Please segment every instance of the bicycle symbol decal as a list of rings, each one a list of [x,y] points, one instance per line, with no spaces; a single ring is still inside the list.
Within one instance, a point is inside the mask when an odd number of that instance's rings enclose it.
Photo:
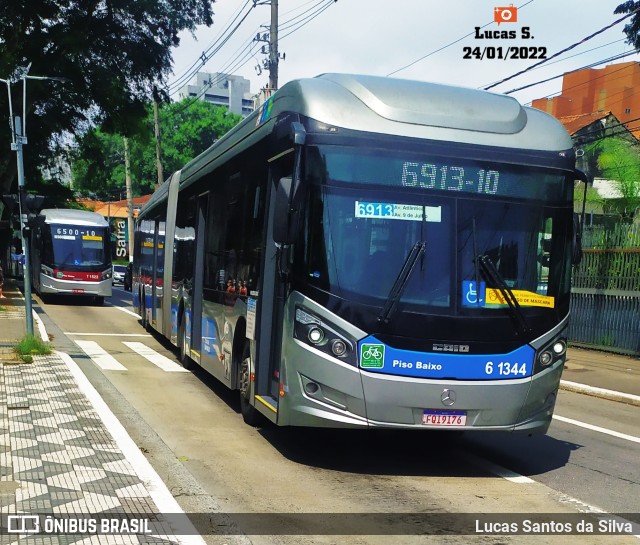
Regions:
[[[360,363],[362,368],[372,368],[379,369],[384,367],[384,359],[385,345],[381,344],[361,344],[361,354]]]

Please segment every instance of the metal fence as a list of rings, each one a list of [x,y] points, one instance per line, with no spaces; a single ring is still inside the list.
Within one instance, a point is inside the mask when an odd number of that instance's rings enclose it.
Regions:
[[[571,303],[571,319],[569,331],[569,340],[573,343],[630,355],[640,355],[640,224],[617,224],[613,226],[593,226],[585,228],[583,235],[583,258],[579,266],[574,268]]]

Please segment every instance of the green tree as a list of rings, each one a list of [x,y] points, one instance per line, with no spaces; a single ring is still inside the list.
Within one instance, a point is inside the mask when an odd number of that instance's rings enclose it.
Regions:
[[[624,32],[627,37],[627,43],[633,46],[636,50],[640,51],[640,11],[636,11],[640,6],[640,0],[628,0],[617,6],[613,14],[628,14],[637,12],[629,19],[630,22],[625,25]]]
[[[2,3],[0,13],[0,78],[20,80],[20,68],[30,64],[30,75],[66,77],[69,81],[65,84],[49,81],[29,81],[27,95],[28,145],[25,149],[25,170],[27,182],[39,176],[39,170],[51,155],[51,149],[65,132],[78,133],[93,124],[101,124],[105,132],[131,134],[138,129],[137,120],[144,118],[146,105],[152,97],[153,85],[162,82],[170,73],[172,61],[171,48],[179,44],[179,33],[184,29],[194,30],[197,24],[212,25],[212,0],[94,0],[73,2],[68,0],[13,0]],[[9,132],[6,128],[0,131],[0,190],[9,191],[16,179],[15,154],[10,151]],[[14,112],[22,112],[22,86],[13,85]],[[7,92],[0,94],[0,121],[8,114]]]
[[[108,199],[112,197],[118,189],[125,186],[124,149],[123,137],[103,132],[99,127],[88,131],[77,139],[77,148],[71,155],[72,184],[75,189],[87,193],[94,194],[101,198]]]
[[[203,101],[187,98],[180,102],[167,104],[159,110],[159,119],[161,132],[163,168],[166,178],[211,145],[243,119],[240,115],[230,113],[224,108]],[[74,187],[83,191],[93,193],[102,198],[110,198],[125,189],[124,148],[122,138],[105,132],[99,128],[89,131],[77,139],[77,147],[72,159],[72,175]],[[138,195],[150,192],[157,181],[157,173],[153,113],[150,105],[147,109],[147,116],[141,123],[142,130],[129,140],[132,183],[134,194]]]
[[[634,145],[621,138],[610,137],[602,139],[594,144],[594,150],[597,155],[597,164],[602,176],[612,182],[622,197],[611,203],[612,208],[624,218],[632,219],[636,210],[640,204],[640,155]]]

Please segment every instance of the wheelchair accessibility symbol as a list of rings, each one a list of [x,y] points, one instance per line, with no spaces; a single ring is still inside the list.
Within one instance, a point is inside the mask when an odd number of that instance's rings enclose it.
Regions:
[[[484,306],[485,302],[486,286],[485,282],[480,282],[480,291],[477,290],[477,283],[473,281],[463,281],[462,292],[462,306]]]

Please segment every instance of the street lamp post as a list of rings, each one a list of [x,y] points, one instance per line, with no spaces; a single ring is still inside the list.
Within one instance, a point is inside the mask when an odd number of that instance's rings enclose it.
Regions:
[[[23,252],[25,259],[23,274],[24,278],[24,289],[26,321],[26,333],[33,336],[34,330],[33,326],[32,305],[31,280],[31,265],[29,241],[25,235],[26,225],[28,214],[28,210],[26,206],[26,197],[24,177],[23,152],[23,137],[25,140],[27,136],[23,136],[20,117],[16,115],[15,122],[16,143],[15,146],[17,161],[19,209],[20,217],[20,229]]]
[[[55,77],[28,76],[29,65],[20,78],[23,82],[23,116],[21,121],[20,116],[13,117],[11,84],[15,81],[0,79],[0,81],[6,84],[8,93],[10,125],[12,135],[11,150],[16,151],[18,183],[18,196],[20,219],[20,233],[25,263],[23,271],[26,321],[26,332],[29,336],[34,334],[31,283],[31,270],[30,249],[26,235],[28,211],[25,187],[23,155],[23,145],[27,144],[26,127],[26,79],[42,80],[69,81],[65,78]]]

